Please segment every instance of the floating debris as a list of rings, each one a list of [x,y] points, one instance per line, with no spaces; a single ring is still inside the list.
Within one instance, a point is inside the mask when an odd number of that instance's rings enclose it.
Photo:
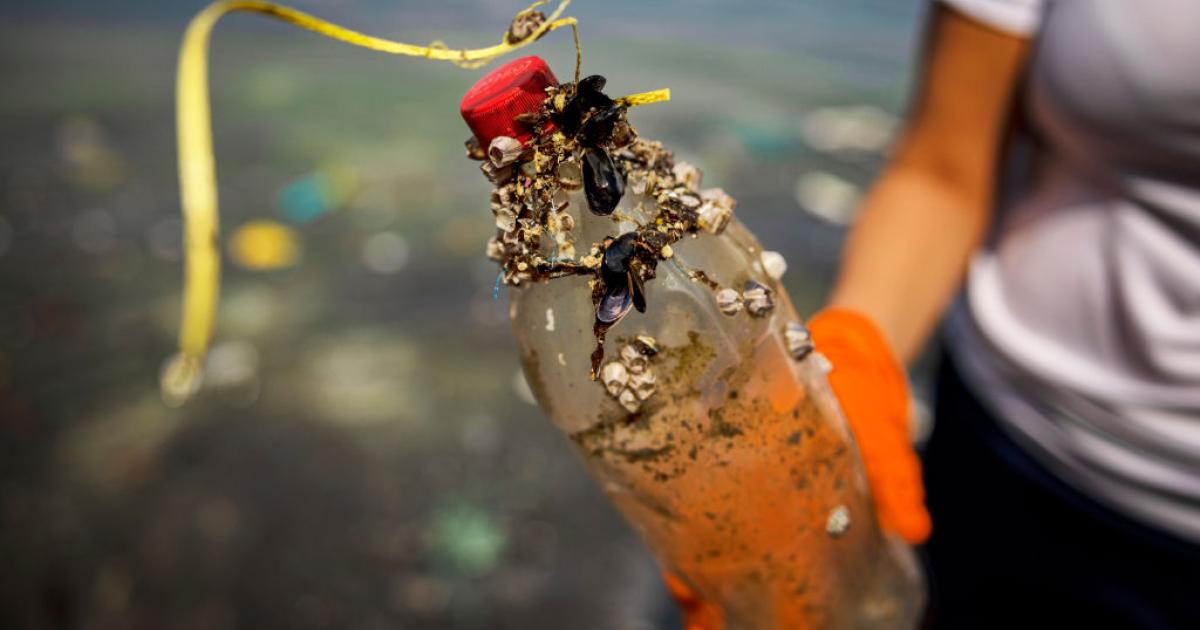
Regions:
[[[742,294],[742,299],[748,312],[753,316],[758,317],[766,316],[774,307],[774,302],[771,289],[762,284],[751,280],[746,282]]]
[[[815,110],[804,116],[801,125],[801,136],[807,145],[818,151],[835,154],[854,153],[882,153],[894,138],[898,123],[895,116],[877,107],[866,105],[858,106],[830,107]]]
[[[290,267],[298,262],[301,252],[301,246],[298,234],[286,225],[272,221],[259,220],[246,223],[235,229],[229,243],[230,255],[236,263],[245,268],[255,270],[272,270]]]
[[[837,225],[847,225],[853,220],[861,197],[860,189],[853,183],[834,174],[822,171],[815,171],[805,174],[798,179],[795,189],[795,197],[801,208],[808,212]]]
[[[849,529],[851,525],[851,519],[849,509],[844,505],[838,504],[829,514],[826,525],[826,530],[832,537],[836,538],[845,534]]]
[[[805,326],[797,322],[790,322],[786,325],[784,333],[786,345],[789,353],[793,359],[799,361],[805,359],[812,353],[814,346],[810,332]]]
[[[410,247],[407,241],[401,234],[389,231],[373,234],[365,239],[361,251],[361,258],[364,266],[373,273],[380,274],[393,274],[402,270],[408,263],[410,259]]]

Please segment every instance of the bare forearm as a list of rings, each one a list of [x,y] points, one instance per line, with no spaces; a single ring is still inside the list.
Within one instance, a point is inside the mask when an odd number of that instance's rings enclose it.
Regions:
[[[848,241],[841,272],[831,300],[832,305],[852,308],[870,316],[882,330],[898,356],[905,361],[914,358],[960,282],[971,254],[988,224],[996,162],[1011,106],[1017,78],[1028,48],[1028,40],[993,31],[939,5],[932,14],[922,75],[906,130],[888,167],[871,191]]]
[[[986,198],[973,199],[949,186],[930,170],[894,164],[875,185],[862,208],[860,216],[848,239],[839,277],[830,301],[832,305],[852,308],[870,316],[881,328],[899,357],[907,362],[918,352],[960,283],[970,256],[982,237],[987,221]]]

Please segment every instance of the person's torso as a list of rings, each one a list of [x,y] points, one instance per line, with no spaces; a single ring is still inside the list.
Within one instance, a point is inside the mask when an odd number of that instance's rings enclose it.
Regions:
[[[957,354],[976,366],[980,393],[1001,408],[1001,415],[1027,443],[1087,490],[1144,519],[1200,539],[1200,39],[1193,30],[1200,22],[1200,3],[1193,0],[1049,0],[1032,50],[1020,105],[1024,128],[1014,135],[1010,165],[1003,174],[994,229],[987,247],[973,260],[959,332],[967,341]]]

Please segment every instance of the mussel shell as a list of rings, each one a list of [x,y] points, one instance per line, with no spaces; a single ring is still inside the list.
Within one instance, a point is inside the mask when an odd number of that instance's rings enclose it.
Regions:
[[[626,315],[633,306],[633,298],[626,282],[609,284],[597,308],[596,317],[597,321],[603,324],[610,325],[614,324]]]
[[[566,105],[563,111],[551,116],[556,124],[565,134],[572,136],[578,133],[580,125],[586,111],[585,107],[577,97],[573,97]]]
[[[612,106],[615,102],[602,92],[606,84],[606,79],[600,75],[591,75],[580,80],[577,86],[576,97],[585,108],[604,108]]]
[[[590,75],[579,80],[577,87],[577,92],[602,92],[606,84],[606,78],[601,75]]]
[[[610,144],[612,141],[614,128],[621,119],[621,108],[613,107],[607,107],[596,112],[584,123],[579,132],[581,141],[584,146],[595,147]]]
[[[629,268],[628,263],[636,251],[636,241],[638,234],[634,232],[629,232],[616,238],[605,249],[603,259],[603,271],[605,282],[612,283],[623,279]]]
[[[583,168],[585,194],[590,211],[599,216],[608,216],[614,211],[623,196],[624,188],[624,179],[609,154],[604,149],[592,148],[584,151]]]

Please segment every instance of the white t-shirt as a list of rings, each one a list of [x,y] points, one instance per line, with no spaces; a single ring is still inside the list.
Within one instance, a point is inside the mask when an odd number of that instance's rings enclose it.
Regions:
[[[1200,1],[1186,0],[942,0],[965,15],[1003,31],[1035,38],[1018,102],[1019,114],[1000,179],[995,221],[987,244],[972,260],[963,297],[951,315],[949,349],[975,391],[996,413],[1002,425],[1042,462],[1075,487],[1129,515],[1193,541],[1200,541],[1200,64]]]

